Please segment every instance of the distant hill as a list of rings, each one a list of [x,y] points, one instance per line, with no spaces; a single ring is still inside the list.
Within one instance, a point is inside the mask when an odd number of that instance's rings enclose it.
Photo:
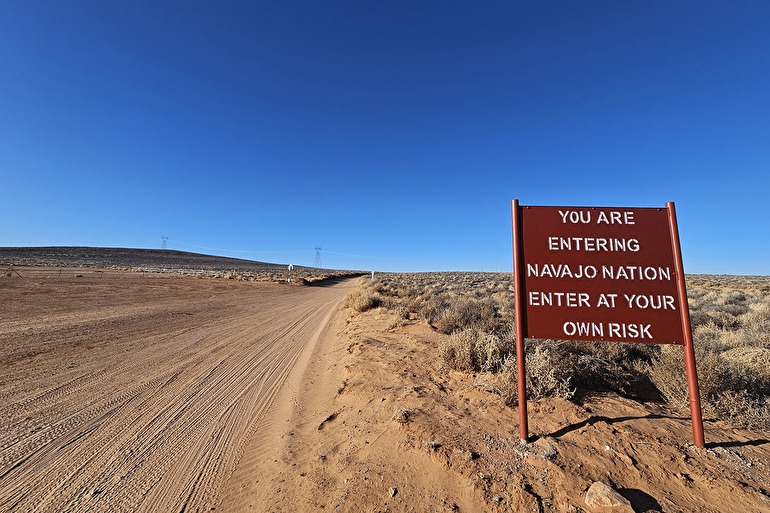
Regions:
[[[145,267],[193,270],[218,271],[232,270],[241,271],[273,271],[285,269],[285,265],[171,250],[118,248],[78,247],[0,247],[0,266],[14,265],[19,266],[84,267],[118,267],[141,268]]]

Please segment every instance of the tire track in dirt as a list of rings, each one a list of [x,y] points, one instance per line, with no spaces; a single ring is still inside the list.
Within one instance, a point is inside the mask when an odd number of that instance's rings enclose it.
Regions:
[[[109,314],[106,321],[88,313],[88,296],[81,311],[73,311],[62,333],[86,332],[86,348],[73,348],[67,339],[49,340],[57,323],[47,321],[48,351],[35,355],[33,346],[40,341],[19,319],[0,320],[0,332],[13,338],[22,352],[29,346],[32,357],[0,362],[3,378],[0,411],[0,511],[203,511],[218,506],[227,479],[233,474],[260,421],[303,353],[311,350],[321,326],[328,322],[350,285],[343,283],[328,287],[297,287],[256,284],[221,284],[212,280],[189,279],[179,288],[180,278],[152,280],[160,301],[154,301],[145,289],[136,294],[139,305],[131,305],[126,296],[133,289],[107,281],[91,286],[89,294],[98,294],[99,312],[104,313],[105,295],[120,294],[119,302],[131,315]],[[54,293],[71,293],[64,284],[59,290],[53,282]],[[38,321],[46,311],[32,311]],[[170,295],[164,283],[176,286]],[[169,315],[181,311],[192,311],[185,315]],[[23,376],[23,385],[11,381]],[[28,293],[30,302],[40,299]],[[53,318],[60,323],[61,313]]]

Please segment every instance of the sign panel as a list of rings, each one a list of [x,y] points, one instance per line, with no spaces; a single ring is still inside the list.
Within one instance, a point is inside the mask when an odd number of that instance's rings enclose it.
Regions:
[[[518,206],[520,247],[519,270],[522,281],[524,308],[524,334],[525,338],[683,344],[682,312],[678,292],[678,279],[667,208],[627,208]]]
[[[663,208],[562,207],[520,206],[517,200],[512,200],[514,294],[516,317],[516,352],[520,439],[526,442],[528,437],[525,348],[525,338],[551,338],[571,340],[598,340],[628,342],[682,344],[695,445],[701,448],[705,446],[696,368],[678,229],[674,204],[670,202]]]

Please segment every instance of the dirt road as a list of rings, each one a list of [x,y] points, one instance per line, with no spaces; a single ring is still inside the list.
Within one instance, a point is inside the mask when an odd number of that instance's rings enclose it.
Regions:
[[[0,281],[0,511],[212,511],[223,502],[222,494],[242,458],[254,460],[261,449],[268,450],[272,442],[260,432],[269,411],[290,408],[292,387],[297,387],[314,348],[330,337],[329,322],[353,282],[311,287],[85,270],[63,276],[30,269]]]

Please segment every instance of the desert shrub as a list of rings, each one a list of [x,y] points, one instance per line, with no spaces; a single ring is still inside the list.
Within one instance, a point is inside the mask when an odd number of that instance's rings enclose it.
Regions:
[[[740,331],[735,337],[738,344],[745,346],[753,346],[757,347],[770,348],[770,304],[762,303],[755,306],[752,310],[741,316],[740,321],[741,326]]]
[[[491,332],[497,327],[498,322],[493,301],[486,299],[482,300],[461,296],[450,296],[429,302],[425,311],[427,320],[442,333],[450,334],[455,331],[470,328],[475,328]]]
[[[406,307],[402,306],[396,306],[392,307],[388,305],[390,301],[386,299],[383,304],[387,309],[391,310],[394,314],[393,319],[387,329],[394,329],[405,325],[409,318],[409,311]]]
[[[571,385],[573,371],[568,365],[564,365],[561,353],[557,345],[550,341],[544,341],[526,349],[526,379],[527,397],[532,400],[550,397],[558,397],[568,399],[574,396],[575,390]],[[504,361],[501,371],[501,382],[499,386],[500,395],[505,404],[512,405],[518,400],[517,371],[517,365],[515,356],[511,356]]]
[[[490,296],[495,306],[495,309],[501,321],[506,324],[515,324],[515,314],[514,295],[509,291],[497,291]]]
[[[652,359],[659,351],[659,346],[650,344],[615,343],[584,341],[559,342],[559,354],[563,365],[571,369],[570,384],[578,390],[589,391],[613,391],[628,397],[638,397],[645,391],[637,389],[640,382],[650,382],[645,374],[647,366]]]
[[[373,293],[382,294],[387,290],[387,286],[379,280],[370,281],[366,279],[365,283],[365,287]]]
[[[696,312],[693,308],[691,302],[690,309],[690,317],[691,325],[693,329],[698,326],[706,323],[710,320],[708,316],[699,311]]]
[[[767,279],[762,277],[740,277],[718,276],[694,280],[689,285],[690,310],[702,407],[705,414],[727,420],[734,424],[751,428],[770,428],[770,350],[770,307],[765,290]],[[667,401],[684,409],[689,405],[683,359],[682,347],[665,345],[647,367],[650,378]]]
[[[546,397],[554,397],[571,398],[574,394],[575,390],[571,388],[572,369],[564,364],[564,359],[560,357],[559,353],[552,345],[541,343],[534,346],[534,351],[526,356],[527,378],[527,390],[530,398],[535,399]]]
[[[762,347],[737,347],[721,354],[722,357],[730,362],[744,367],[749,371],[755,374],[760,378],[770,381],[770,349]]]
[[[569,364],[573,370],[571,382],[574,387],[587,391],[613,391],[622,395],[634,397],[637,395],[632,384],[638,380],[639,371],[634,363],[638,360],[633,360],[620,362],[608,359],[589,353],[568,353],[565,357],[565,364]]]
[[[515,338],[512,331],[508,330],[496,335],[491,334],[486,337],[483,343],[478,346],[478,351],[481,362],[480,366],[482,371],[498,372],[501,370],[505,359],[514,354],[515,354]]]
[[[748,353],[728,352],[722,354],[696,346],[696,363],[701,401],[704,414],[724,419],[745,427],[770,427],[770,417],[762,415],[767,410],[770,398],[770,380],[760,367],[768,356],[762,352],[752,358]],[[684,367],[683,349],[679,346],[665,346],[649,366],[649,374],[652,381],[668,402],[683,409],[688,408],[689,402],[687,383]]]
[[[408,299],[417,297],[420,293],[419,289],[415,287],[408,285],[401,286],[391,289],[394,295],[399,298],[404,298]]]
[[[677,345],[667,345],[662,347],[658,356],[654,358],[649,367],[648,372],[652,381],[667,401],[679,407],[687,407],[689,403],[687,380],[685,373],[683,351],[682,347]],[[702,400],[714,394],[718,389],[719,380],[727,379],[717,353],[709,351],[697,350],[696,355],[700,391]]]
[[[346,299],[346,305],[358,312],[363,312],[373,308],[375,308],[381,304],[383,300],[381,294],[365,286],[359,286],[350,293],[348,295]]]
[[[515,356],[511,356],[505,360],[500,372],[500,378],[497,390],[503,404],[510,406],[516,405],[518,400],[518,380],[517,361]]]
[[[704,412],[746,427],[768,426],[770,379],[763,371],[770,367],[770,277],[687,275],[688,298]],[[483,370],[498,371],[499,393],[508,404],[516,402],[516,371],[513,335],[505,328],[514,322],[513,294],[510,273],[417,273],[413,274],[380,274],[381,284],[373,291],[381,295],[377,304],[393,309],[397,320],[409,318],[408,313],[418,314],[440,332],[451,334],[439,347],[442,360],[450,367],[476,373]],[[527,345],[528,394],[533,398],[554,396],[571,397],[575,390],[610,390],[632,397],[639,382],[652,382],[670,404],[687,408],[689,403],[681,346],[670,345],[539,341]]]
[[[721,327],[712,321],[694,328],[692,332],[695,346],[704,349],[716,352],[720,352],[731,348],[729,341],[731,334],[730,330]]]
[[[720,402],[723,411],[728,419],[733,422],[749,429],[767,430],[770,426],[770,397],[758,398],[752,396],[746,390],[736,391],[728,390],[721,393]]]
[[[502,367],[504,360],[515,351],[515,346],[512,340],[505,337],[500,337],[475,328],[469,328],[453,332],[450,336],[442,341],[439,346],[439,355],[446,364],[453,369],[467,371],[499,371]]]
[[[612,342],[572,341],[564,344],[565,351],[576,354],[587,354],[603,360],[617,364],[626,364],[638,360],[642,360],[649,361],[657,353],[656,346],[649,344],[641,344]]]
[[[711,308],[704,311],[708,316],[710,322],[712,322],[722,329],[729,330],[735,330],[739,325],[739,320],[737,316],[738,315],[724,310]]]
[[[422,294],[416,299],[419,305],[418,312],[429,324],[433,325],[440,315],[442,311],[446,308],[449,301],[448,296],[435,294]]]

